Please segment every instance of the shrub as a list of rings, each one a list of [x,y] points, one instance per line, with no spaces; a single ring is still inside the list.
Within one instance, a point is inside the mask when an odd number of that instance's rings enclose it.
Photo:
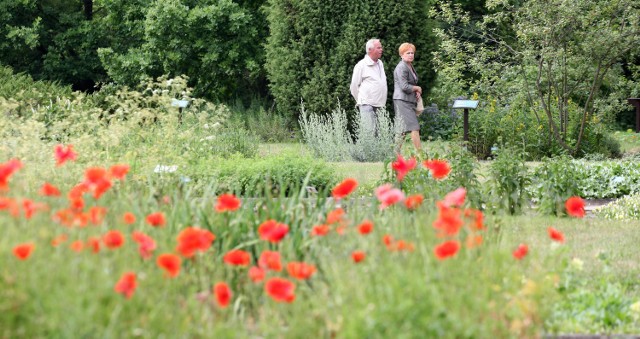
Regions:
[[[258,148],[257,147],[260,142],[259,138],[250,130],[244,129],[244,124],[240,121],[229,121],[226,126],[220,129],[220,131],[213,135],[205,137],[202,141],[204,142],[211,151],[210,156],[215,157],[229,158],[232,154],[239,154],[246,158],[253,158],[257,153]]]
[[[533,180],[533,184],[531,188],[534,199],[538,204],[538,211],[545,214],[564,215],[564,203],[570,196],[579,195],[579,188],[576,178],[579,178],[577,165],[566,156],[553,158],[546,159],[541,166],[535,169],[532,175]]]
[[[494,205],[491,207],[501,210],[505,210],[510,214],[517,214],[521,213],[528,203],[526,187],[530,184],[530,179],[525,161],[526,153],[521,151],[519,148],[511,146],[499,149],[496,153],[497,157],[491,162],[490,169],[490,176],[488,184],[491,199]]]
[[[393,149],[396,132],[394,126],[386,110],[378,111],[378,132],[376,136],[359,118],[355,125],[354,132],[356,139],[354,143],[348,129],[349,123],[345,110],[339,104],[328,117],[307,113],[303,104],[299,122],[303,138],[314,154],[328,161],[342,161],[351,160],[363,162],[374,162],[389,159],[393,154]]]
[[[483,205],[483,195],[480,184],[476,176],[478,163],[476,159],[469,153],[463,145],[456,143],[433,142],[428,144],[425,155],[429,159],[439,159],[446,160],[451,167],[451,171],[445,179],[439,180],[434,179],[428,170],[422,168],[422,164],[418,164],[418,168],[408,173],[403,180],[401,184],[402,190],[409,194],[418,193],[422,194],[427,201],[433,202],[441,198],[446,194],[460,187],[464,187],[467,191],[467,200],[472,207],[479,208]],[[383,176],[380,183],[395,181],[395,174],[390,165],[386,166],[387,170]]]
[[[640,193],[636,193],[621,198],[609,204],[594,209],[594,214],[599,217],[607,219],[620,220],[640,220]]]
[[[213,185],[217,193],[232,192],[245,196],[262,196],[266,194],[277,194],[282,191],[286,195],[294,194],[303,186],[312,186],[319,192],[325,192],[336,184],[338,179],[334,171],[322,161],[310,157],[284,153],[276,156],[256,159],[246,158],[236,155],[223,162],[216,159],[204,159],[192,165],[185,174],[204,185]]]
[[[458,115],[454,110],[449,111],[449,107],[440,111],[435,104],[430,107],[426,107],[425,111],[418,117],[420,128],[420,134],[422,139],[430,138],[434,140],[439,139],[446,140],[450,140],[454,135],[456,124],[459,120]]]

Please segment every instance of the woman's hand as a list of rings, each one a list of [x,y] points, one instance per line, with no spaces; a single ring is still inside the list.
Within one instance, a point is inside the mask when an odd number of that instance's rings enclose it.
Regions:
[[[422,91],[421,87],[419,86],[413,86],[413,91],[416,92],[416,95],[419,96],[421,95]]]

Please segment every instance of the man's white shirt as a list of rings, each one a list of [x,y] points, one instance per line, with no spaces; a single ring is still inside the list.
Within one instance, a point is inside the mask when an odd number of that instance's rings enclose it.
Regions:
[[[363,59],[358,62],[354,68],[350,89],[352,95],[356,101],[357,105],[370,105],[376,107],[384,107],[387,99],[387,84],[386,77],[382,60],[378,59],[375,63],[367,54]]]

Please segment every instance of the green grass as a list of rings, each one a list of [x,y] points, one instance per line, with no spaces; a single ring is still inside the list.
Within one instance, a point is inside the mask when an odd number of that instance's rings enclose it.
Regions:
[[[621,146],[621,151],[626,154],[635,154],[640,153],[640,134],[636,133],[631,130],[625,131],[617,131],[613,133],[613,137],[620,142]]]
[[[301,337],[380,338],[538,337],[548,333],[639,333],[640,324],[630,305],[639,300],[639,222],[560,218],[528,214],[521,216],[486,215],[482,246],[470,249],[464,248],[453,258],[439,261],[434,254],[435,247],[443,241],[432,226],[439,210],[433,205],[423,205],[414,213],[399,205],[382,211],[374,204],[345,201],[347,231],[343,236],[333,232],[322,238],[309,236],[312,227],[324,222],[327,214],[335,205],[321,197],[317,200],[278,197],[246,200],[239,212],[215,213],[215,196],[190,191],[190,187],[149,173],[144,166],[137,166],[124,183],[118,183],[98,201],[86,196],[86,206],[105,206],[109,211],[104,224],[65,228],[52,220],[52,213],[69,206],[66,197],[46,198],[37,195],[38,188],[46,179],[66,192],[81,179],[85,163],[71,163],[55,168],[48,150],[41,150],[42,157],[33,156],[10,180],[10,190],[1,196],[19,199],[28,198],[47,203],[49,208],[30,219],[12,217],[6,209],[0,210],[3,235],[0,239],[0,338],[63,337],[264,337],[297,338]],[[278,250],[286,262],[303,261],[316,265],[317,272],[309,281],[296,281],[296,300],[291,304],[278,304],[266,295],[262,284],[254,284],[247,278],[247,268],[224,265],[223,255],[233,248],[250,251],[253,265],[263,250]],[[212,231],[218,237],[211,248],[194,259],[184,259],[180,275],[174,279],[165,278],[153,259],[142,260],[130,235],[134,230],[145,232],[157,241],[155,255],[175,251],[177,233],[186,226],[198,226]],[[361,183],[359,190],[368,190],[381,178],[383,163],[332,163],[340,178],[353,176]],[[128,239],[121,249],[75,253],[68,248],[71,241],[99,237],[112,228],[122,231]],[[257,226],[269,218],[289,225],[290,232],[281,243],[271,244],[259,239]],[[127,300],[112,289],[122,272],[136,271],[140,283],[133,297]],[[262,144],[257,147],[261,157],[285,153],[308,155],[305,145],[298,144]],[[233,290],[232,304],[227,308],[218,307],[211,292],[213,284],[225,280]],[[10,253],[14,245],[31,240],[37,245],[31,258],[20,262]],[[389,251],[381,240],[387,234],[413,244],[413,251]],[[144,222],[145,215],[158,211],[165,212],[168,222],[164,228],[153,228]],[[366,218],[375,223],[374,233],[365,236],[358,234],[355,227]],[[553,243],[546,233],[550,225],[565,233],[565,244]],[[514,260],[511,252],[521,243],[528,244],[530,253],[521,261]],[[138,223],[124,226],[120,218],[126,210],[137,214]],[[366,251],[367,259],[355,265],[349,257],[354,250]],[[57,248],[49,244],[59,234],[67,234],[70,240]],[[125,160],[111,157],[108,162],[96,158],[90,164],[105,166]],[[470,229],[465,226],[456,238],[464,243]],[[268,275],[290,278],[285,270]],[[486,173],[488,163],[482,162],[479,171]],[[156,162],[153,155],[138,160]]]

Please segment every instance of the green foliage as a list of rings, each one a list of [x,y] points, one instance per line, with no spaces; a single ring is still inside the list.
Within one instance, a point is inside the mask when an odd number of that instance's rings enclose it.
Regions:
[[[640,164],[636,161],[597,161],[593,162],[581,161],[575,161],[578,171],[578,175],[576,179],[579,188],[580,196],[584,198],[594,198],[598,199],[609,198],[618,198],[630,194],[640,192]]]
[[[34,81],[32,77],[26,74],[15,74],[11,68],[0,65],[0,99],[11,101],[17,106],[14,109],[16,114],[22,117],[28,116],[31,112],[31,107],[41,105],[48,104],[52,101],[61,98],[69,98],[76,94],[73,94],[70,87],[47,81]]]
[[[512,146],[499,149],[496,153],[496,158],[491,162],[490,169],[490,174],[488,183],[490,195],[489,196],[494,199],[492,208],[501,211],[505,211],[510,214],[518,214],[522,213],[529,203],[527,189],[531,181],[525,161],[526,155],[519,147]]]
[[[397,47],[403,42],[413,42],[417,47],[415,66],[426,93],[433,76],[429,54],[435,47],[429,21],[425,19],[430,2],[414,0],[403,2],[401,6],[396,1],[352,1],[344,0],[328,2],[316,0],[304,1],[270,0],[266,8],[270,31],[266,47],[266,69],[270,83],[270,89],[279,110],[293,122],[299,119],[301,98],[309,110],[324,115],[332,111],[336,99],[349,107],[353,102],[349,88],[353,67],[363,57],[366,40],[379,37],[386,51],[382,58],[385,64],[390,97],[393,91],[393,80],[392,71],[398,61]],[[419,29],[415,28],[417,23],[421,23]],[[391,103],[387,109],[391,111]]]
[[[540,155],[554,156],[563,153],[581,156],[587,153],[600,153],[606,156],[618,156],[617,146],[607,140],[602,142],[617,113],[623,108],[620,104],[627,94],[623,92],[612,93],[611,88],[630,88],[635,86],[620,76],[622,69],[616,66],[619,59],[635,55],[638,51],[640,26],[637,16],[632,14],[632,1],[622,0],[605,3],[593,0],[576,2],[560,0],[550,5],[548,1],[531,0],[522,2],[489,2],[486,7],[492,12],[476,18],[443,1],[432,13],[446,24],[436,32],[442,40],[442,49],[434,55],[438,70],[438,89],[433,91],[439,102],[476,92],[486,105],[482,111],[474,111],[470,117],[488,115],[470,126],[478,130],[471,140],[475,154],[487,156],[487,150],[504,131],[516,136],[502,140],[523,140],[528,153],[537,160]]]
[[[445,105],[445,108],[441,108],[438,112],[429,112],[430,107],[418,117],[418,119],[420,126],[420,135],[422,139],[428,138],[434,140],[440,139],[445,140],[451,140],[456,130],[456,125],[459,121],[458,114],[454,111],[450,111]]]
[[[137,39],[142,41],[141,45],[129,45],[128,50],[100,49],[100,57],[110,77],[120,84],[133,85],[148,77],[188,75],[196,95],[218,100],[228,100],[237,95],[247,97],[250,93],[246,92],[247,86],[256,85],[261,71],[262,54],[256,41],[262,32],[253,14],[248,10],[230,0],[193,2],[185,0],[174,0],[170,1],[156,1],[145,7],[143,20],[138,21],[145,29]]]
[[[640,193],[633,193],[606,205],[599,207],[594,210],[595,215],[602,218],[614,220],[640,220]]]
[[[224,127],[215,135],[204,138],[211,149],[211,155],[224,158],[228,158],[235,154],[239,154],[246,158],[252,158],[256,156],[258,151],[256,146],[259,144],[260,140],[252,131],[245,129],[243,124],[233,123],[229,123]]]
[[[93,91],[95,84],[113,81],[121,85],[134,86],[143,81],[165,75],[171,77],[187,75],[196,96],[218,101],[229,101],[237,97],[247,99],[256,95],[265,96],[264,50],[259,41],[267,36],[267,23],[258,3],[210,0],[202,1],[185,0],[149,1],[98,0],[79,2],[75,0],[38,1],[32,0],[17,1],[1,0],[0,5],[0,20],[7,25],[0,28],[0,63],[12,66],[19,72],[26,72],[38,79],[54,80],[73,85],[77,89]],[[85,8],[88,2],[92,7]]]
[[[215,213],[215,198],[211,191],[201,194],[189,183],[181,185],[168,177],[143,178],[145,173],[134,168],[125,180],[96,201],[87,195],[86,203],[107,207],[105,222],[89,227],[63,228],[52,220],[50,213],[69,206],[67,198],[45,198],[52,210],[39,212],[30,220],[14,218],[4,211],[0,215],[5,231],[0,242],[3,264],[0,268],[0,292],[3,310],[0,314],[0,333],[4,336],[108,336],[113,333],[149,336],[292,337],[315,336],[393,336],[400,327],[405,337],[474,337],[524,337],[541,335],[554,299],[554,280],[548,278],[558,267],[555,255],[537,251],[518,263],[499,243],[488,242],[475,249],[463,248],[455,257],[442,261],[434,258],[433,249],[441,240],[430,226],[436,216],[426,210],[415,213],[402,208],[392,208],[381,212],[365,204],[350,204],[344,222],[350,227],[342,237],[333,232],[325,237],[311,237],[308,232],[336,206],[322,197],[316,200],[303,198],[303,194],[270,196],[266,199],[242,199],[242,207],[236,212]],[[295,282],[295,302],[277,303],[264,294],[264,283],[256,284],[247,278],[247,267],[232,267],[224,263],[223,256],[233,248],[250,252],[252,266],[264,249],[279,251],[283,263],[304,261],[317,267],[317,271],[308,281],[295,281],[285,272],[268,271],[268,277],[284,277]],[[165,276],[154,260],[158,254],[175,252],[177,234],[188,225],[211,230],[216,236],[213,247],[182,262],[179,276],[172,278]],[[29,161],[11,180],[12,194],[23,198],[37,194],[27,188],[33,182],[50,181],[70,188],[81,176],[82,164],[69,163],[54,175],[41,177],[44,167]],[[77,254],[68,247],[72,241],[104,236],[108,230],[118,230],[128,238],[121,248],[93,253],[86,249]],[[273,244],[260,239],[256,226],[270,218],[289,225],[289,232],[281,242]],[[151,259],[141,260],[137,244],[129,237],[133,231],[144,232],[155,239],[156,249]],[[136,272],[138,285],[135,293],[128,300],[113,290],[122,272]],[[219,307],[210,291],[217,282],[228,282],[233,294],[232,303],[226,308]],[[387,233],[414,244],[414,251],[389,251],[379,239]],[[36,242],[36,249],[28,261],[19,261],[11,255],[11,247],[26,241]],[[144,221],[145,214],[162,211],[168,220],[165,227],[151,228]],[[366,218],[376,224],[372,234],[363,236],[355,232],[353,227]],[[368,258],[356,265],[348,257],[355,248],[365,250]],[[139,221],[132,225],[122,224],[123,212],[133,212]],[[50,245],[51,239],[63,233],[68,235],[69,241],[56,247]],[[406,298],[408,289],[416,298]],[[71,170],[77,175],[64,177]],[[282,158],[272,166],[285,163]]]
[[[326,192],[336,184],[338,180],[333,170],[325,162],[310,157],[297,154],[284,154],[275,156],[260,158],[245,158],[238,155],[231,157],[225,162],[214,158],[201,160],[192,164],[185,174],[205,184],[213,183],[217,193],[233,192],[239,195],[250,197],[261,196],[273,194],[278,195],[280,191],[287,196],[295,194],[306,186],[312,186],[319,192]]]
[[[255,134],[263,142],[274,143],[278,143],[294,141],[299,139],[299,131],[295,128],[291,127],[287,118],[273,109],[268,110],[264,108],[267,103],[263,101],[252,100],[251,105],[247,108],[240,102],[236,101],[236,104],[231,108],[234,114],[231,118],[241,120],[248,130]]]
[[[558,288],[560,297],[554,306],[550,317],[545,321],[545,325],[551,333],[618,333],[625,332],[625,328],[632,327],[637,319],[637,312],[631,309],[632,302],[629,298],[627,289],[624,284],[610,272],[609,261],[605,253],[601,253],[594,259],[599,259],[604,263],[603,274],[594,281],[591,275],[587,279],[582,271],[582,260],[574,259],[563,274]]]
[[[393,147],[396,136],[395,128],[386,110],[382,109],[378,113],[378,135],[361,119],[357,118],[354,134],[355,134],[355,141],[351,136],[348,129],[349,122],[345,110],[339,105],[329,116],[322,116],[313,113],[309,114],[303,104],[299,121],[302,134],[305,141],[314,154],[328,161],[345,161],[350,160],[362,162],[372,162],[381,161],[391,158],[393,154]]]
[[[579,194],[579,186],[575,179],[578,177],[578,167],[568,157],[564,156],[555,158],[545,159],[543,163],[535,169],[532,175],[533,180],[532,185],[532,196],[535,202],[537,202],[539,212],[545,214],[564,215],[565,211],[564,203],[570,197]]]

